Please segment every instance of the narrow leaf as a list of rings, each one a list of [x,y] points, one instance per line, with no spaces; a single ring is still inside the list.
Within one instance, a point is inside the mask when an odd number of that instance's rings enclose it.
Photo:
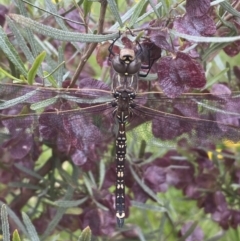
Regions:
[[[141,21],[147,17],[151,14],[156,10],[157,11],[161,6],[162,8],[162,4],[160,1],[155,7],[154,5],[155,10],[151,9],[147,12],[140,16],[136,21],[136,23],[140,22]]]
[[[56,214],[49,224],[42,237],[42,241],[43,240],[50,234],[48,233],[51,233],[58,224],[60,221],[66,210],[66,208],[59,207]],[[66,194],[65,195],[64,199],[67,200],[71,199],[73,194],[74,189],[70,186],[69,186]]]
[[[145,183],[141,181],[137,174],[131,166],[130,165],[130,170],[132,175],[133,175],[134,178],[143,190],[156,201],[159,205],[164,206],[163,204],[157,196],[148,186],[144,184]]]
[[[26,43],[26,42],[18,28],[14,22],[7,16],[6,15],[6,19],[11,30],[16,38],[18,46],[20,47],[28,61],[29,62],[32,64],[34,62],[34,58],[29,48]]]
[[[30,69],[27,76],[27,80],[29,85],[33,85],[37,72],[46,55],[46,52],[44,51],[38,55],[34,61],[31,68]]]
[[[140,241],[146,241],[146,240],[143,234],[141,229],[139,228],[136,229],[136,234],[138,237]]]
[[[194,36],[190,35],[181,33],[174,30],[169,30],[173,35],[179,37],[192,41],[196,42],[200,42],[205,43],[203,42],[210,43],[218,43],[233,42],[239,40],[240,40],[240,36],[224,37],[212,37]]]
[[[10,74],[0,67],[0,72],[4,74],[4,75],[8,77],[12,80],[16,80],[21,82],[22,80],[15,77]]]
[[[150,210],[156,212],[167,212],[167,209],[166,208],[161,206],[161,207],[153,205],[148,204],[135,201],[131,201],[131,205],[138,208],[146,210]]]
[[[207,241],[213,241],[224,240],[222,239],[226,234],[226,232],[225,231],[221,231],[221,232],[208,239],[204,240]]]
[[[46,4],[48,11],[49,9],[50,14],[54,13],[53,14],[53,15],[56,21],[63,30],[67,30],[67,28],[63,20],[64,19],[62,19],[57,16],[58,14],[57,7],[56,9],[56,4],[52,4],[54,3],[50,0],[45,0],[45,4]]]
[[[56,205],[60,207],[68,208],[75,207],[79,206],[80,205],[85,202],[88,198],[89,197],[86,197],[78,200],[70,201],[66,200],[68,201],[64,200],[59,200],[53,203]]]
[[[210,4],[210,6],[213,6],[225,1],[227,0],[214,0],[216,1],[212,1]]]
[[[157,10],[156,6],[155,8],[155,3],[151,0],[149,0],[149,3],[157,16],[159,19],[161,17],[158,11]]]
[[[88,225],[82,232],[78,240],[79,241],[91,241],[91,239],[92,233],[90,228],[89,227]]]
[[[121,17],[121,21],[124,23],[131,17],[137,6],[137,4],[136,4],[131,8]],[[117,21],[114,25],[109,28],[109,31],[113,31],[118,29],[119,28],[119,24]]]
[[[83,175],[83,177],[84,183],[87,188],[88,191],[91,196],[93,196],[92,187],[92,186],[89,179],[85,176],[87,175]]]
[[[215,76],[210,79],[207,83],[202,90],[207,89],[213,85],[214,84],[218,82],[222,77],[223,76],[227,73],[229,69],[225,68],[227,69],[225,69],[220,72]]]
[[[226,42],[227,43],[218,43],[212,44],[210,48],[206,49],[206,51],[204,51],[204,53],[201,58],[203,62],[204,61],[208,61],[207,60],[209,57],[210,56],[217,51],[221,49],[221,50],[228,45],[230,44]]]
[[[61,72],[61,69],[63,69],[62,66],[64,65],[65,61],[61,62],[63,63],[58,64],[58,66],[50,73],[49,73],[46,71],[44,71],[44,79],[46,79],[50,82],[53,87],[57,88],[63,86],[61,85],[62,81],[58,83],[53,76],[54,72],[58,71],[56,72],[59,73],[59,70],[62,74],[61,78],[59,77],[61,79],[63,78],[63,72]],[[57,75],[59,76],[59,74]]]
[[[110,96],[106,96],[93,99],[92,100],[84,98],[80,98],[68,95],[62,94],[61,93],[61,98],[65,98],[64,99],[72,101],[78,103],[89,103],[87,104],[94,103],[101,103],[105,102],[112,101],[112,97]]]
[[[12,99],[8,101],[6,101],[0,104],[0,110],[3,109],[5,109],[11,107],[15,105],[23,102],[36,94],[37,94],[37,90],[38,89],[34,90],[22,96],[18,97],[14,99]]]
[[[99,166],[99,189],[101,189],[103,184],[106,172],[105,167],[105,163],[104,161],[100,161]]]
[[[25,30],[27,38],[28,43],[30,44],[31,50],[33,54],[33,55],[35,58],[38,54],[38,50],[36,44],[36,43],[33,32],[32,31],[30,28],[26,28],[23,30]],[[23,16],[27,17],[28,15],[28,14],[23,1],[21,0],[17,0],[16,2],[19,9],[20,14]]]
[[[229,2],[225,1],[223,2],[220,3],[220,4],[223,8],[234,16],[239,17],[240,17],[240,12],[237,11],[237,10],[233,8]]]
[[[86,17],[89,12],[90,14],[92,4],[93,2],[86,0],[84,0],[83,6],[84,12],[84,17]]]
[[[58,65],[59,67],[57,71],[57,83],[58,87],[61,87],[62,86],[64,71],[64,64],[61,64],[64,62],[65,64],[64,58],[63,47],[61,46],[58,50]]]
[[[66,26],[64,21],[62,20],[64,19],[59,18],[58,12],[56,6],[56,4],[52,4],[54,3],[50,0],[45,0],[46,4],[46,5],[50,11],[51,13],[52,14],[53,14],[56,21],[58,23],[62,30],[67,31],[68,31],[68,28]],[[71,42],[76,49],[80,52],[81,52],[81,50],[77,44],[73,42]]]
[[[21,231],[24,235],[27,235],[27,232],[24,226],[16,214],[8,207],[6,207],[7,209],[8,214],[14,222],[16,225]],[[4,204],[1,200],[0,203],[1,205],[5,205],[5,202]]]
[[[15,163],[14,166],[23,172],[27,174],[40,180],[43,178],[43,177],[39,175],[39,174],[32,170],[27,168],[22,165],[18,163]]]
[[[36,230],[27,214],[23,212],[22,215],[23,221],[27,229],[28,233],[28,235],[31,241],[40,241],[40,240],[36,231]]]
[[[2,205],[1,210],[1,215],[2,229],[3,237],[3,241],[10,241],[10,234],[9,230],[8,215],[6,205]]]
[[[193,232],[197,226],[198,223],[196,221],[192,223],[192,224],[184,235],[179,239],[177,240],[180,241],[185,241],[187,237],[189,237]]]
[[[136,22],[136,21],[140,14],[145,4],[145,1],[139,1],[135,10],[129,22],[129,27],[132,27]]]
[[[119,34],[118,33],[103,35],[87,34],[83,34],[74,32],[66,31],[61,30],[47,26],[32,20],[29,18],[24,17],[20,15],[14,14],[9,14],[10,17],[15,21],[25,27],[29,27],[30,28],[34,31],[44,35],[47,36],[63,41],[76,42],[86,42],[90,43],[94,42],[96,43],[105,41],[117,38]]]
[[[25,76],[27,75],[27,72],[22,61],[19,56],[17,52],[11,43],[8,39],[1,26],[0,27],[0,47],[2,50],[13,64],[20,72],[22,74]]]
[[[39,109],[44,108],[53,104],[57,102],[58,98],[59,97],[55,97],[47,99],[46,99],[37,103],[32,104],[30,107],[30,109],[34,110],[38,110]]]
[[[123,28],[123,24],[120,16],[119,13],[118,6],[117,8],[116,1],[114,0],[107,0],[108,3],[111,10],[112,14],[115,18],[119,24],[121,28],[122,26]]]
[[[39,190],[42,188],[39,186],[28,183],[18,182],[11,182],[8,184],[10,187],[25,188],[33,190]]]
[[[47,71],[43,71],[45,72],[43,73],[48,75],[43,78],[45,79],[46,78],[51,85],[52,86],[55,88],[61,87],[60,85],[59,87],[56,81],[52,75],[50,73],[49,75]]]
[[[14,229],[13,236],[13,241],[21,241],[17,228],[15,231]]]

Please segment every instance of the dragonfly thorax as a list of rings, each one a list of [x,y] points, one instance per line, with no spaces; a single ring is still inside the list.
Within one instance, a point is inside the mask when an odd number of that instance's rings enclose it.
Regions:
[[[120,86],[119,87],[118,86],[114,92],[113,91],[113,96],[117,101],[120,98],[124,99],[122,100],[127,100],[129,98],[131,100],[135,99],[136,95],[134,89],[130,87],[127,88]]]
[[[123,90],[119,89],[113,93],[115,100],[112,104],[112,106],[116,106],[115,113],[117,118],[120,123],[125,123],[128,119],[128,117],[132,115],[132,113],[131,109],[133,102],[134,97],[135,99],[135,92],[134,92],[131,90]]]

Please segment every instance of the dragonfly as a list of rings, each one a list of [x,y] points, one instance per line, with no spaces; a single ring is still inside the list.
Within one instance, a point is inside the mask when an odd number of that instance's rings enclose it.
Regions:
[[[138,43],[138,52],[130,48],[121,48],[119,54],[112,52],[116,39],[109,48],[111,57],[112,77],[111,88],[103,82],[88,78],[81,80],[77,88],[56,88],[13,84],[9,83],[0,83],[0,133],[6,138],[2,142],[2,147],[10,149],[14,139],[22,142],[22,146],[17,151],[18,158],[27,154],[35,147],[31,143],[38,141],[49,144],[53,143],[62,151],[69,154],[76,163],[91,162],[106,149],[109,144],[115,143],[116,180],[115,203],[116,218],[118,226],[122,227],[126,218],[125,203],[125,165],[127,149],[127,139],[134,143],[139,143],[144,139],[148,146],[155,146],[160,149],[165,146],[174,148],[180,140],[184,140],[186,144],[202,146],[223,141],[240,142],[240,92],[219,91],[219,93],[187,93],[175,98],[168,97],[160,91],[138,91],[139,77],[146,76],[156,59],[149,60],[148,66],[142,64],[141,57],[141,44]],[[147,70],[142,75],[141,70]]]

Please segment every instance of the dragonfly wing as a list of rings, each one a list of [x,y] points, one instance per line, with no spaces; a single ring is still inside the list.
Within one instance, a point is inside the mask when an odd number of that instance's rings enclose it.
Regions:
[[[136,126],[141,124],[143,125],[139,132],[148,133],[148,141],[154,140],[154,143],[161,143],[161,141],[167,141],[166,145],[175,146],[178,141],[184,137],[190,145],[200,145],[204,146],[210,144],[222,141],[228,141],[236,143],[240,142],[240,127],[239,123],[240,117],[240,100],[239,93],[222,95],[210,95],[212,94],[199,95],[189,94],[173,99],[166,97],[159,93],[157,94],[152,93],[150,94],[146,94],[136,100],[142,104],[137,104],[133,110],[135,116],[131,125]],[[142,105],[144,98],[146,103]]]
[[[1,125],[0,132],[3,133],[8,140],[3,141],[2,145],[5,147],[11,148],[11,142],[8,142],[17,138],[20,140],[22,138],[26,139],[26,135],[32,138],[38,144],[57,145],[60,152],[63,152],[72,154],[78,151],[84,152],[86,156],[93,151],[98,151],[94,149],[105,148],[107,146],[114,136],[114,130],[115,118],[110,114],[112,111],[112,107],[109,103],[80,108],[75,106],[75,109],[72,109],[72,105],[65,101],[58,103],[58,109],[54,108],[49,108],[41,113],[32,113],[22,114],[21,109],[22,105],[18,105],[9,109],[3,110],[0,115]],[[22,145],[22,148],[27,148]]]

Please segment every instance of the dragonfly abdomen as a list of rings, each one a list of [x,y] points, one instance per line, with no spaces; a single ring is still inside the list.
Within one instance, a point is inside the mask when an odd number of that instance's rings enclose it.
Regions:
[[[125,165],[126,145],[126,138],[125,127],[125,123],[123,122],[124,123],[119,123],[119,128],[117,137],[116,142],[116,171],[117,175],[116,186],[116,215],[119,228],[120,227],[122,227],[124,223],[125,213],[125,181],[124,183],[125,175]]]

